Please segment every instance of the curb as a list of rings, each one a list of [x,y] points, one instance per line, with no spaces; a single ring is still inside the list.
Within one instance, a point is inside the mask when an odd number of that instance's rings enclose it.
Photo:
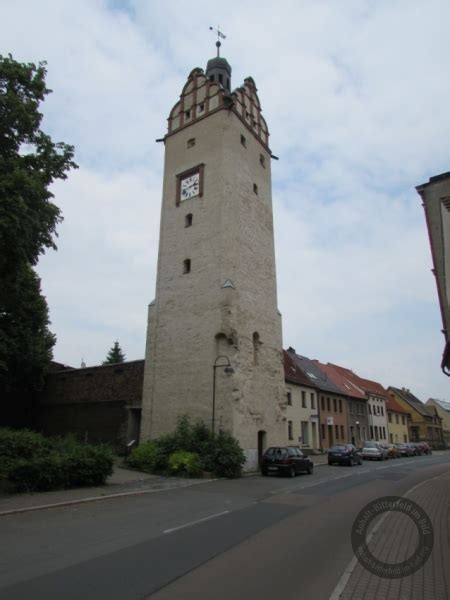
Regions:
[[[207,483],[219,480],[217,479],[208,479],[208,480],[196,482],[180,486],[169,488],[163,488],[151,490],[142,490],[118,493],[116,494],[107,494],[100,496],[89,497],[49,504],[13,509],[5,511],[0,511],[0,517],[5,516],[54,508],[63,507],[74,505],[94,502],[113,498],[117,498],[161,492],[184,488]]]

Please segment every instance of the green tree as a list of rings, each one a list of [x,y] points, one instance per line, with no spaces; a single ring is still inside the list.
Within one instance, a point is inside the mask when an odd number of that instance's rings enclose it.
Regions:
[[[55,248],[56,225],[62,221],[61,210],[52,202],[53,194],[49,188],[54,181],[66,178],[68,170],[78,167],[73,160],[74,150],[72,146],[62,143],[56,143],[40,129],[42,118],[39,108],[40,104],[51,91],[45,85],[46,63],[19,63],[11,57],[0,56],[0,316],[0,393],[20,394],[38,389],[42,382],[42,375],[51,357],[55,338],[48,330],[48,307],[40,289],[40,280],[32,268],[47,248]]]
[[[115,341],[113,347],[109,351],[107,355],[106,359],[103,363],[103,365],[121,363],[125,362],[126,356],[121,349],[118,341]]]

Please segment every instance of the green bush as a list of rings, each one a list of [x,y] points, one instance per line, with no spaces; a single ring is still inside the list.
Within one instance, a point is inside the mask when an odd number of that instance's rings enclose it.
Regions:
[[[228,432],[220,432],[213,438],[210,431],[202,421],[192,424],[187,416],[183,416],[179,420],[175,431],[150,442],[144,443],[133,451],[128,460],[129,464],[135,468],[154,473],[186,473],[192,476],[198,476],[202,470],[211,472],[220,477],[234,478],[240,476],[245,459],[243,452],[237,441]]]
[[[199,477],[202,473],[202,463],[198,454],[193,452],[184,451],[180,450],[171,454],[168,461],[168,469],[171,474],[187,474],[193,477]]]
[[[240,477],[242,473],[242,468],[245,463],[245,457],[243,451],[234,437],[229,433],[221,430],[218,435],[213,439],[212,451],[208,458],[208,470],[212,470],[217,477],[235,478]]]
[[[0,429],[0,476],[12,483],[17,491],[41,491],[82,486],[99,485],[105,483],[107,477],[112,473],[113,457],[111,450],[105,446],[92,446],[78,442],[74,436],[69,436],[62,438],[46,438],[40,434],[25,430],[17,431]]]
[[[151,442],[146,442],[133,449],[126,462],[132,467],[147,472],[154,472],[156,467],[157,457],[159,450],[156,444],[150,441]]]

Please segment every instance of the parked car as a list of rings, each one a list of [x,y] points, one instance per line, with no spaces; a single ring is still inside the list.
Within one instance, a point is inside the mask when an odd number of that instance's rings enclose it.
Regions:
[[[361,452],[362,459],[379,460],[383,460],[387,459],[387,452],[379,443],[371,441],[367,441],[369,442],[365,442]]]
[[[388,458],[393,458],[393,459],[397,458],[401,458],[401,455],[399,449],[393,444],[388,444],[387,446],[388,454]]]
[[[400,444],[396,444],[396,446],[400,452],[400,456],[402,457],[407,456],[405,457],[413,456],[414,454],[414,450],[408,445],[410,444],[402,443]]]
[[[312,474],[314,465],[310,458],[304,455],[301,450],[295,447],[270,447],[264,454],[261,461],[261,472],[264,477],[271,473],[283,474],[294,478],[297,473],[304,472]]]
[[[421,453],[421,451],[418,443],[407,443],[406,445],[410,447],[412,451],[412,455],[415,456],[419,456]]]
[[[427,442],[419,442],[418,446],[422,454],[432,455],[432,450],[430,446]]]
[[[354,464],[362,464],[362,459],[360,454],[356,447],[351,444],[344,444],[331,447],[328,451],[328,464],[331,465],[335,463],[340,464],[345,464],[351,466]]]

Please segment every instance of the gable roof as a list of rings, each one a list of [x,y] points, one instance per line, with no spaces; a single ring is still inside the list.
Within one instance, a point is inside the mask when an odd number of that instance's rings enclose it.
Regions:
[[[287,352],[295,367],[300,370],[307,379],[309,383],[307,384],[323,391],[340,395],[346,395],[331,379],[325,372],[321,370],[315,362],[304,356],[296,354],[295,350],[293,348],[289,348]]]
[[[406,402],[413,408],[423,416],[428,417],[434,417],[434,411],[426,407],[425,404],[416,397],[408,390],[404,388],[396,388],[391,385],[388,389],[392,390],[394,393]]]
[[[385,401],[386,405],[386,410],[391,412],[395,412],[399,413],[408,414],[408,410],[407,412],[395,399],[390,396],[388,396]]]
[[[430,398],[427,402],[427,404],[434,403],[435,403],[441,407],[444,410],[448,412],[450,412],[450,402],[445,401],[432,398]]]
[[[283,356],[285,379],[287,381],[296,384],[317,387],[312,384],[310,380],[296,364],[295,355],[291,352],[283,350]]]
[[[349,397],[359,400],[367,400],[367,398],[363,391],[358,387],[348,378],[344,375],[344,369],[340,370],[330,363],[324,364],[317,360],[312,361],[317,364],[321,371],[325,373],[331,379],[334,384],[340,388],[342,392]]]
[[[327,363],[332,367],[339,372],[349,381],[362,390],[365,394],[373,394],[385,398],[388,396],[386,389],[379,383],[375,381],[363,378],[362,378],[352,371],[344,367],[330,363]]]

